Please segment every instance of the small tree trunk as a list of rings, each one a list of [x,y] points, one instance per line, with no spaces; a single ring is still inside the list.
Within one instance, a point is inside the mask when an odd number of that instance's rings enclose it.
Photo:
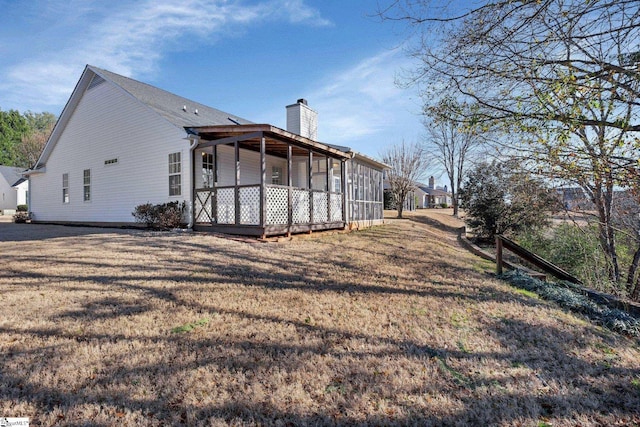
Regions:
[[[402,218],[403,216],[404,203],[398,203],[397,210],[398,216],[397,216],[398,218]]]
[[[452,202],[453,212],[453,216],[457,218],[459,215],[458,199],[457,194],[456,194],[452,192]]]
[[[637,271],[640,263],[640,243],[639,243],[634,255],[633,260],[630,266],[628,271],[627,284],[627,290],[632,300],[637,300],[640,295],[640,285],[639,281],[635,280]]]

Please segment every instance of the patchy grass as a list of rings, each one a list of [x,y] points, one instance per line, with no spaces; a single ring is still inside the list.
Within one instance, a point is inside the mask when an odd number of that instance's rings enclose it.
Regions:
[[[529,426],[542,425],[638,425],[640,344],[564,311],[550,302],[524,295],[480,270],[478,260],[457,245],[451,226],[437,227],[419,213],[406,220],[391,220],[383,227],[281,243],[245,243],[207,235],[98,230],[25,225],[15,234],[0,232],[0,240],[19,235],[21,241],[1,241],[0,298],[2,309],[0,320],[0,416],[29,416],[33,425],[467,425]],[[43,232],[41,241],[24,237]]]

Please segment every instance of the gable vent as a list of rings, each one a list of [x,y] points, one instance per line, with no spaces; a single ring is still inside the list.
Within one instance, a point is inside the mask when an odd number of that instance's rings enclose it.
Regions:
[[[86,90],[89,91],[94,88],[105,82],[105,80],[101,77],[95,74]]]

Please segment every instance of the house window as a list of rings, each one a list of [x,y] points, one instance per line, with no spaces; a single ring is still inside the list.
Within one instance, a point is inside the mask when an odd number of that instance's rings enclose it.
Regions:
[[[202,152],[202,170],[203,188],[213,188],[213,165],[214,159],[213,154]]]
[[[177,196],[181,195],[181,152],[169,154],[169,196]]]
[[[69,203],[69,174],[65,172],[62,176],[62,197],[63,203]]]
[[[83,195],[84,193],[83,199],[85,202],[91,200],[91,171],[90,169],[86,169],[83,173]]]
[[[283,185],[283,174],[282,167],[280,166],[272,166],[272,169],[271,184],[278,185]]]
[[[109,159],[104,161],[105,166],[106,165],[110,165],[117,164],[118,162],[118,158],[112,158],[114,159]]]

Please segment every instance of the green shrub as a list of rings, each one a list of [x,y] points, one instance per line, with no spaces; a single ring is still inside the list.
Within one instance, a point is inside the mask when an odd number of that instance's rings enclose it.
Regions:
[[[545,234],[542,230],[525,230],[518,234],[517,239],[519,244],[532,252],[557,265],[578,278],[588,287],[605,292],[620,294],[620,287],[608,281],[607,264],[597,238],[597,229],[593,227],[581,228],[573,224],[561,224]]]
[[[445,208],[445,209],[449,207],[450,206],[446,203],[441,203],[440,206],[441,208]]]
[[[524,230],[531,229],[545,228],[549,223],[549,212],[554,210],[557,204],[557,196],[549,189],[544,182],[521,170],[518,165],[512,162],[480,163],[466,174],[465,182],[459,193],[460,199],[460,207],[466,211],[465,220],[466,224],[476,235],[476,240],[484,240],[493,241],[496,234],[515,235]]]
[[[24,204],[22,205],[18,205],[17,208],[17,212],[27,212],[28,210],[28,205]]]
[[[167,203],[154,205],[150,203],[146,203],[135,207],[132,213],[136,222],[143,223],[148,227],[153,228],[170,229],[179,227],[181,225],[183,213],[185,206],[184,202],[180,203],[176,201]]]

